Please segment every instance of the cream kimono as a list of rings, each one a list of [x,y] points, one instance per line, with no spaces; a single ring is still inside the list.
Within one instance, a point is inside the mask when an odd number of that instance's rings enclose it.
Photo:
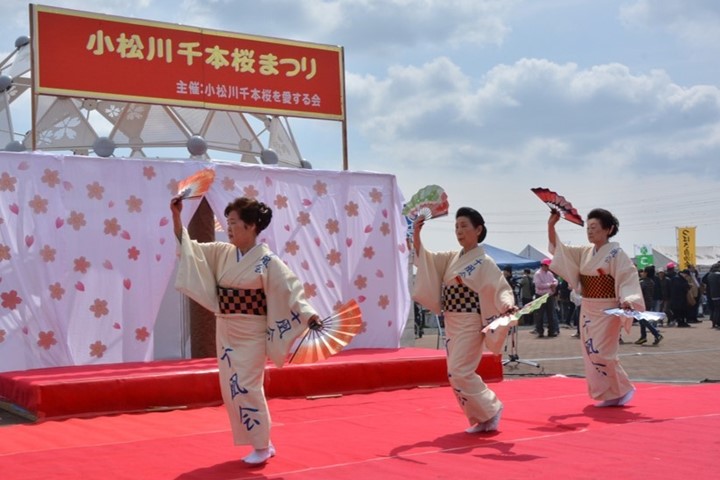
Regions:
[[[550,268],[557,274],[565,279],[582,294],[580,325],[584,361],[589,394],[593,399],[602,401],[620,398],[634,388],[619,361],[618,353],[620,334],[623,327],[629,332],[632,324],[632,318],[604,314],[604,310],[621,306],[625,302],[629,302],[635,310],[644,311],[645,307],[636,267],[616,242],[609,242],[594,253],[594,245],[580,246],[565,246],[558,238],[556,246],[550,245],[550,252],[555,253]]]
[[[317,314],[305,299],[302,285],[292,271],[264,244],[258,244],[243,256],[234,245],[222,242],[200,243],[190,239],[187,231],[183,229],[178,270],[175,288],[216,314],[216,344],[220,383],[223,400],[229,415],[235,445],[249,444],[258,450],[269,446],[271,421],[263,387],[264,372],[268,356],[278,367],[283,365],[289,349],[295,340],[305,329],[309,318]],[[245,292],[264,292],[263,302],[250,301],[249,297],[238,298],[234,302],[242,313],[220,313],[228,310],[228,300],[225,296],[221,302],[218,296],[218,286]],[[255,303],[265,303],[264,308],[256,309]]]
[[[493,391],[488,388],[476,371],[482,357],[483,345],[497,354],[501,348],[508,329],[497,330],[490,335],[480,332],[490,318],[505,312],[514,306],[514,296],[509,285],[493,260],[486,255],[481,245],[463,254],[459,252],[430,252],[421,247],[415,259],[417,270],[412,299],[436,314],[443,312],[445,320],[447,360],[449,380],[461,408],[472,425],[487,421],[497,413],[502,405]],[[478,295],[468,303],[462,298],[468,295],[461,290],[463,285]],[[479,298],[480,312],[475,302]]]

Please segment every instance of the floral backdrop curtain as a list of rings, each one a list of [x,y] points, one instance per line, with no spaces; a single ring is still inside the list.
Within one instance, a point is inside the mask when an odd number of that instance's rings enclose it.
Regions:
[[[20,153],[0,153],[0,371],[22,370],[41,367],[153,360],[153,327],[176,261],[176,246],[169,209],[169,199],[177,190],[178,181],[203,168],[214,168],[216,179],[207,197],[222,227],[224,207],[237,196],[252,196],[272,207],[274,220],[260,236],[300,277],[310,301],[322,315],[329,315],[337,305],[354,297],[361,305],[366,329],[352,341],[350,348],[398,348],[410,305],[408,289],[408,253],[405,241],[406,222],[401,215],[403,199],[392,175],[287,169],[226,162],[115,159]],[[189,199],[183,211],[186,225],[200,202]]]

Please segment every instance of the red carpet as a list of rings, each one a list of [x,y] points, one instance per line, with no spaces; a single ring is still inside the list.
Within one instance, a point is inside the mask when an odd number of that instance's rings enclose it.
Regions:
[[[212,359],[180,360],[50,368],[0,373],[0,400],[24,409],[34,418],[58,418],[153,410],[181,407],[197,407],[219,405],[221,401],[216,360]],[[265,377],[265,391],[268,398],[299,397],[381,391],[428,385],[447,385],[445,351],[441,350],[414,348],[398,349],[359,349],[345,351],[317,364],[285,366],[282,370],[269,365]],[[502,360],[499,355],[485,354],[477,370],[487,383],[502,381],[503,376]]]
[[[4,480],[61,479],[179,479],[233,480],[238,479],[427,479],[431,478],[580,479],[638,479],[715,478],[720,462],[717,452],[720,427],[720,384],[685,385],[639,384],[635,398],[628,407],[599,409],[591,406],[583,379],[557,378],[513,379],[491,385],[506,405],[499,433],[468,435],[462,431],[467,427],[449,387],[420,388],[318,399],[271,399],[270,406],[274,421],[273,439],[279,454],[264,467],[248,468],[239,461],[249,447],[233,447],[225,413],[221,407],[52,421],[0,428],[0,477]]]

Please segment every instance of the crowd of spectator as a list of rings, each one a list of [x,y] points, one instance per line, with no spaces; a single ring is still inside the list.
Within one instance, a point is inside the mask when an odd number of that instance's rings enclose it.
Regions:
[[[701,276],[694,264],[678,271],[676,263],[668,263],[663,270],[651,265],[639,270],[638,274],[647,310],[664,313],[664,319],[657,323],[661,326],[689,328],[702,322],[704,318],[709,318],[712,329],[720,329],[720,261],[711,267],[707,273]],[[550,300],[540,309],[531,314],[525,315],[520,321],[520,325],[533,326],[531,333],[539,338],[557,336],[561,326],[575,330],[572,337],[579,337],[579,315],[581,296],[563,279],[554,274],[549,268],[550,260],[545,259],[537,270],[524,269],[520,275],[514,275],[510,266],[504,269],[505,276],[515,292],[517,305],[521,306],[546,293],[550,294]],[[663,339],[654,322],[640,321],[640,338],[634,343],[643,344],[647,342],[647,332],[654,336],[653,344],[657,345]]]

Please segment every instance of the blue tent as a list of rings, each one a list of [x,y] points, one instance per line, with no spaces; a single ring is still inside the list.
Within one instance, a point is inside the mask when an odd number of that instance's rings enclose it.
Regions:
[[[539,268],[540,264],[540,261],[518,255],[513,253],[488,244],[483,244],[484,250],[495,262],[501,269],[509,265],[514,270],[529,268]]]

